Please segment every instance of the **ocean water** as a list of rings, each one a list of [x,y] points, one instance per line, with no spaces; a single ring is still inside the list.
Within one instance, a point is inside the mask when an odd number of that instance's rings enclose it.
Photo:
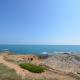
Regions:
[[[44,54],[42,53],[54,54],[56,52],[80,52],[80,45],[0,45],[0,51],[8,50],[14,52],[18,54]]]

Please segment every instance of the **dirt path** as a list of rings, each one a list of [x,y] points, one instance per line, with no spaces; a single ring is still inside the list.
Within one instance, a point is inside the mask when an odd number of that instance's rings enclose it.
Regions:
[[[67,75],[57,74],[59,72],[54,73],[56,72],[45,71],[47,72],[39,73],[40,74],[32,73],[30,72],[21,68],[16,64],[9,62],[5,61],[3,57],[4,56],[0,56],[0,63],[3,63],[4,64],[10,68],[14,69],[15,71],[16,69],[17,74],[18,74],[24,78],[24,77],[37,79],[40,78],[50,78],[52,80],[54,80],[52,78],[56,78],[57,76],[57,79],[62,80],[76,80],[71,77]]]
[[[5,61],[3,57],[4,56],[0,56],[0,63],[2,63],[9,67],[10,68],[15,69],[18,74],[24,77],[26,76],[27,73],[28,75],[28,71],[26,71],[26,75],[24,69],[21,68],[17,65],[13,63]]]

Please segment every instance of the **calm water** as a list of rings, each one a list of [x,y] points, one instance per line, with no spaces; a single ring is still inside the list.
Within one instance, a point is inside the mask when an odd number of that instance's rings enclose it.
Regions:
[[[0,45],[0,51],[2,51],[8,49],[10,51],[16,52],[18,55],[18,53],[25,54],[29,53],[30,54],[42,54],[40,53],[46,52],[50,54],[50,53],[54,53],[55,51],[58,52],[80,52],[80,45]]]

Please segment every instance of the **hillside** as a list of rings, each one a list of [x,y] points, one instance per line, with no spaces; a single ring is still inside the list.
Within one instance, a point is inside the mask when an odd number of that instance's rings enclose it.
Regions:
[[[46,59],[41,60],[37,58],[39,57],[35,56],[35,59],[32,60],[34,61],[29,61],[28,63],[31,63],[36,65],[36,64],[41,66],[45,66],[47,69],[45,72],[41,73],[33,73],[20,67],[19,64],[20,62],[20,64],[23,63],[27,63],[28,57],[29,58],[31,59],[33,56],[34,55],[12,55],[8,54],[4,55],[6,54],[2,55],[1,53],[0,58],[0,67],[1,65],[0,70],[0,72],[2,72],[0,75],[1,77],[2,75],[2,79],[0,76],[0,80],[3,80],[4,77],[4,80],[6,80],[6,78],[7,76],[5,75],[8,75],[7,72],[5,72],[6,70],[6,68],[9,74],[10,75],[10,70],[14,70],[13,71],[11,75],[13,76],[9,76],[8,77],[8,80],[15,80],[19,78],[19,80],[24,80],[24,79],[26,80],[80,80],[80,55],[66,54],[62,54],[54,55]],[[38,60],[37,63],[35,60]],[[15,72],[15,76],[14,74]],[[23,79],[21,78],[25,78]]]

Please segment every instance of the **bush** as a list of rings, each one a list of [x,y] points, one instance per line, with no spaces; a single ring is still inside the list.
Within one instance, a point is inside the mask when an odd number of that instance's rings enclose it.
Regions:
[[[20,67],[25,69],[31,72],[37,73],[41,73],[45,71],[47,69],[45,67],[39,66],[33,64],[27,63],[23,63],[19,65],[21,66]]]

